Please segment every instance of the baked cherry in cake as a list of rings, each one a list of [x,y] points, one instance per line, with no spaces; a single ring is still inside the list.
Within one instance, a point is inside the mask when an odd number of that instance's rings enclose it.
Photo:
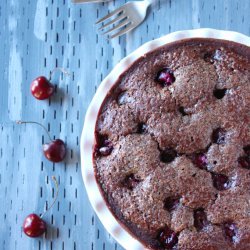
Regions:
[[[162,162],[169,163],[173,161],[177,155],[177,153],[174,149],[170,148],[166,149],[164,149],[160,154],[160,159]]]
[[[199,208],[194,211],[194,227],[199,231],[205,228],[208,224],[207,216],[204,210],[205,209]]]
[[[250,169],[250,145],[248,145],[243,148],[245,154],[244,155],[244,156],[239,157],[238,162],[241,167],[246,169]]]
[[[226,139],[226,131],[222,128],[217,128],[217,129],[213,131],[212,137],[212,141],[217,144],[224,144]]]
[[[168,68],[164,68],[158,72],[156,77],[155,80],[163,86],[170,86],[173,82],[174,84],[175,78],[172,70]]]
[[[226,175],[214,173],[212,175],[213,183],[215,188],[221,191],[224,190],[228,189],[230,187],[230,183],[229,179]]]
[[[249,190],[250,172],[250,48],[236,43],[213,39],[189,39],[169,44],[148,53],[140,58],[118,77],[117,81],[104,100],[100,109],[95,128],[97,142],[93,151],[93,156],[96,179],[107,205],[120,223],[148,249],[155,250],[177,249],[182,250],[250,250],[250,194]]]
[[[170,197],[172,196],[168,197],[164,200],[164,208],[168,211],[172,211],[177,208],[180,203],[180,198],[178,197]]]
[[[208,164],[207,156],[203,153],[199,153],[192,155],[192,157],[191,157],[194,164],[198,167],[202,169],[206,169],[206,167]]]
[[[178,241],[178,237],[176,233],[169,228],[168,227],[164,227],[164,228],[160,230],[158,237],[159,241],[161,244],[165,249],[173,249],[176,245]]]
[[[110,155],[113,149],[113,145],[111,140],[108,139],[106,135],[104,136],[99,136],[98,139],[98,143],[95,147],[95,153],[98,155],[102,156],[106,156]]]

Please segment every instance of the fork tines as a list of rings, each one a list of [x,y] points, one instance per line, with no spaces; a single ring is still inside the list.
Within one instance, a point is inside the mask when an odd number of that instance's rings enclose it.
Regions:
[[[114,34],[109,36],[110,39],[117,37],[122,35],[134,28],[133,22],[128,18],[126,11],[126,3],[125,5],[118,8],[111,12],[107,15],[97,21],[96,24],[102,23],[103,22],[107,22],[97,29],[102,30],[110,26],[110,28],[102,34],[110,34],[115,31],[119,31],[118,32]]]

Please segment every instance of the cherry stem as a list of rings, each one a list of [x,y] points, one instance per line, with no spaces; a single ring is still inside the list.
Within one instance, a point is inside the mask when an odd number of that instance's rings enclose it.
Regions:
[[[63,73],[64,74],[69,76],[70,74],[66,69],[59,67],[57,67],[53,69],[50,73],[49,77],[49,81],[51,81],[53,74],[57,71],[59,71]]]
[[[55,197],[53,201],[49,207],[40,217],[40,218],[44,218],[43,217],[54,205],[58,197],[59,190],[59,186],[57,180],[55,176],[52,176],[52,180],[54,181],[56,189],[56,193]]]
[[[52,140],[52,139],[48,131],[45,127],[46,126],[44,126],[41,124],[37,122],[31,121],[22,121],[20,120],[15,122],[18,124],[34,124],[38,125],[43,128],[46,132],[50,140],[51,142]]]

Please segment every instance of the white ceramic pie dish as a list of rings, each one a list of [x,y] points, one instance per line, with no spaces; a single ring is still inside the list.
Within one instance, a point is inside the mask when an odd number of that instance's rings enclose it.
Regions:
[[[95,177],[93,163],[93,148],[95,144],[95,126],[99,110],[105,98],[109,91],[117,81],[120,75],[130,67],[138,58],[151,51],[169,43],[184,39],[193,38],[210,38],[227,40],[250,46],[250,37],[244,35],[236,32],[208,29],[198,29],[194,30],[179,31],[172,33],[155,40],[148,42],[140,47],[121,61],[101,83],[87,111],[83,130],[81,138],[81,157],[82,175],[89,199],[93,208],[104,226],[107,230],[122,247],[129,250],[142,250],[147,248],[127,231],[114,216],[107,206],[105,201],[100,191],[97,183]]]

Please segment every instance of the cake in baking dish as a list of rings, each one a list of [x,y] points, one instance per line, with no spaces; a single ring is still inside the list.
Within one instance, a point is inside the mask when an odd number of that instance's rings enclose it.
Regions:
[[[118,221],[135,237],[149,249],[210,250],[250,250],[250,48],[233,42],[213,39],[186,39],[166,45],[146,54],[133,63],[119,78],[104,100],[98,116],[95,130],[96,144],[93,153],[95,172],[98,184],[108,206]]]

